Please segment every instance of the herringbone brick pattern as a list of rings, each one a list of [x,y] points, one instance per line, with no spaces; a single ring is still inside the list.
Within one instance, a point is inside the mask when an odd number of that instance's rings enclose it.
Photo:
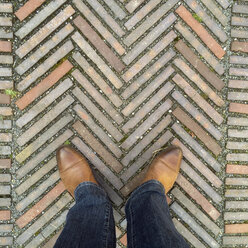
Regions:
[[[184,157],[176,184],[167,197],[176,227],[192,247],[225,247],[246,244],[248,239],[243,233],[247,233],[247,153],[247,98],[247,61],[248,43],[247,22],[248,6],[246,1],[236,4],[223,0],[127,0],[59,0],[47,1],[27,0],[15,5],[11,1],[0,4],[0,91],[0,159],[0,237],[0,245],[15,247],[52,247],[62,229],[68,209],[75,203],[60,180],[56,164],[55,151],[62,143],[70,143],[83,153],[95,169],[98,179],[108,193],[113,203],[118,241],[117,247],[126,246],[126,225],[124,206],[129,193],[138,185],[156,151],[170,144],[177,144],[183,149]]]

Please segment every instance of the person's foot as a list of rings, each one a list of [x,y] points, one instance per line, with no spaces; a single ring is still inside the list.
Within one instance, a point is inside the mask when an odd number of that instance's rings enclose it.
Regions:
[[[166,193],[172,188],[175,182],[178,175],[182,158],[183,154],[181,148],[176,146],[171,146],[166,149],[158,154],[154,159],[151,164],[148,170],[142,183],[146,182],[153,179],[157,180],[163,184]]]
[[[56,156],[61,179],[64,184],[64,185],[71,195],[74,197],[74,192],[76,188],[79,184],[83,182],[88,181],[98,184],[86,159],[79,153],[75,150],[69,146],[61,146],[57,151]]]

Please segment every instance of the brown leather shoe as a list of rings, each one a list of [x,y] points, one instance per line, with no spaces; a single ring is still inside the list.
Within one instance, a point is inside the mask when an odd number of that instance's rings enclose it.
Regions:
[[[59,148],[56,153],[57,161],[61,179],[64,184],[64,185],[69,192],[74,198],[74,192],[76,188],[81,182],[88,181],[98,184],[86,159],[79,153],[71,147],[66,145]]]
[[[142,183],[146,182],[146,181],[154,179],[160,181],[164,186],[166,194],[173,186],[175,182],[178,175],[182,158],[183,154],[181,148],[176,146],[171,146],[166,149],[158,154],[154,159],[151,164],[144,179]]]

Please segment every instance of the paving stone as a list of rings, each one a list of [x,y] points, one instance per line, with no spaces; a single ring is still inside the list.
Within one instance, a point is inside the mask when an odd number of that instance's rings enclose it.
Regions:
[[[248,242],[248,236],[224,236],[223,239],[223,245],[246,245]]]
[[[12,50],[12,45],[10,41],[0,41],[0,52],[11,52]]]
[[[129,97],[136,91],[156,73],[164,66],[175,56],[175,52],[171,49],[169,49],[168,52],[167,52],[152,65],[141,75],[133,82],[126,88],[122,94],[122,97],[126,99]]]
[[[81,106],[77,105],[74,108],[77,114],[87,125],[102,141],[117,157],[120,157],[122,154],[121,150],[117,147],[117,146],[107,134],[101,129],[97,123],[93,121],[93,120]]]
[[[234,6],[233,4],[232,12],[237,13],[248,14],[248,6],[246,5],[241,5],[235,4]]]
[[[12,39],[13,37],[13,33],[9,31],[4,30],[6,29],[0,28],[0,38],[7,39]]]
[[[12,124],[11,120],[1,120],[0,123],[0,129],[11,129],[12,128]]]
[[[3,246],[8,246],[13,244],[13,237],[9,237],[5,236],[7,237],[0,237],[0,245]]]
[[[13,9],[12,8],[12,4],[10,3],[1,3],[0,6],[0,12],[3,13],[12,13]]]
[[[248,106],[245,104],[235,103],[231,102],[233,103],[230,103],[229,107],[229,111],[232,112],[234,112],[246,114],[248,113]]]
[[[247,18],[235,16],[232,16],[231,20],[231,24],[237,26],[248,26],[247,19]]]
[[[180,40],[180,41],[177,42],[175,46],[177,49],[199,73],[210,83],[218,90],[221,90],[224,86],[224,82],[216,76],[216,74],[211,71],[193,52],[184,42]]]
[[[122,77],[127,82],[130,80],[138,73],[163,50],[178,36],[172,31],[171,31],[161,40],[152,48],[144,55],[133,65],[124,73]]]
[[[143,0],[132,0],[127,4],[125,5],[127,6],[125,6],[127,10],[131,13],[145,1]]]
[[[10,155],[11,153],[11,147],[9,146],[0,146],[0,155]]]
[[[233,28],[231,31],[231,35],[232,37],[241,38],[248,38],[248,32],[244,30],[240,30],[236,29]]]
[[[230,225],[225,225],[225,233],[247,233],[248,231],[248,224],[228,224]]]
[[[72,92],[78,99],[87,109],[94,117],[94,118],[98,120],[100,124],[104,127],[115,140],[120,141],[123,137],[123,136],[119,131],[105,116],[94,104],[79,88],[75,88]]]
[[[182,5],[176,10],[176,12],[192,29],[193,29],[200,38],[209,48],[216,56],[220,59],[224,56],[225,52],[222,48],[199,22],[195,20],[189,11]]]
[[[239,150],[237,149],[244,150],[248,149],[248,143],[246,142],[234,142],[228,141],[226,146],[228,149],[232,149]],[[236,131],[234,130],[228,130],[231,131]],[[243,138],[242,135],[241,138]],[[232,136],[235,137],[236,137],[236,136]],[[235,135],[235,133],[233,134]]]
[[[118,78],[114,72],[103,60],[95,51],[78,32],[77,32],[73,34],[72,38],[90,59],[100,68],[102,72],[115,87],[119,89],[123,84],[119,78]]]
[[[74,102],[74,99],[70,96],[68,95],[62,100],[52,109],[47,113],[38,121],[28,129],[17,139],[17,143],[21,146],[25,144],[31,139],[45,127],[60,114],[69,106]]]
[[[225,206],[226,209],[247,209],[248,207],[248,201],[226,201]]]
[[[30,209],[26,212],[20,217],[16,220],[16,224],[20,227],[18,228],[22,228],[25,226],[37,216],[57,198],[65,191],[65,188],[62,182],[61,182],[58,184],[37,203]]]
[[[7,233],[12,232],[13,228],[13,224],[1,224],[0,227],[0,232],[3,233]]]
[[[190,242],[194,247],[198,247],[205,248],[207,247],[201,243],[188,229],[175,218],[172,219],[172,220],[176,228],[184,238]]]
[[[6,220],[10,220],[11,216],[11,212],[8,210],[0,210],[0,220],[2,221]]]
[[[9,95],[3,94],[0,93],[0,104],[10,104],[11,103],[11,99]]]
[[[6,26],[11,27],[12,25],[12,18],[10,17],[0,17],[0,26],[3,26],[1,27]]]
[[[6,81],[0,80],[0,90],[4,90],[8,89],[13,88],[13,81]]]
[[[0,159],[0,168],[10,168],[11,166],[11,160],[9,159]]]
[[[109,63],[112,67],[116,69],[116,71],[121,72],[124,68],[125,67],[123,63],[121,61],[111,50],[103,41],[100,37],[90,26],[81,16],[78,16],[78,17],[74,19],[74,23],[85,36],[96,48]]]
[[[247,138],[248,136],[248,130],[242,130],[232,129],[228,129],[228,136],[230,137],[243,138]]]
[[[248,174],[248,166],[242,165],[237,165],[227,164],[226,167],[226,171],[227,173],[238,174]]]
[[[238,51],[247,53],[248,51],[248,42],[241,42],[236,41],[232,42],[231,46],[231,50],[234,51]],[[242,59],[245,60],[245,59],[246,58]]]
[[[248,81],[240,80],[229,80],[229,82],[228,87],[231,88],[235,88],[244,89],[248,88]]]
[[[198,52],[214,69],[217,73],[221,75],[224,73],[224,69],[223,67],[215,57],[209,52],[207,48],[202,45],[197,39],[195,39],[193,34],[179,21],[175,26],[175,27],[183,36]]]
[[[84,75],[79,72],[79,70],[76,70],[72,72],[73,77],[80,83],[82,87],[87,90],[88,93],[93,97],[95,101],[97,101],[102,108],[119,124],[123,121],[123,119],[122,117],[115,109],[94,87],[86,78]]]
[[[218,124],[220,125],[223,121],[223,119],[221,115],[205,100],[198,94],[196,90],[195,90],[185,81],[183,77],[182,77],[178,74],[176,74],[172,79],[178,86],[184,90],[187,95],[199,105],[205,112],[211,118]]]
[[[11,77],[12,75],[12,69],[11,68],[1,67],[0,68],[0,76],[3,77]]]
[[[153,80],[153,83],[151,83],[137,96],[122,110],[122,113],[126,116],[130,115],[144,100],[156,90],[159,86],[163,84],[166,79],[174,72],[174,69],[170,66],[168,66]],[[168,86],[172,85],[170,84],[172,83],[168,82]]]
[[[151,27],[161,18],[172,8],[174,7],[174,5],[179,1],[177,0],[170,0],[165,3],[159,8],[145,21],[130,34],[126,37],[124,41],[126,45],[130,45],[136,40],[140,37]],[[171,16],[172,18],[172,15]]]
[[[15,34],[16,35],[22,39],[27,35],[33,30],[51,14],[55,11],[64,3],[65,3],[65,0],[56,0],[52,2],[51,2],[36,15],[20,28]]]
[[[118,53],[121,55],[123,55],[124,54],[125,50],[123,47],[113,35],[112,33],[108,31],[108,29],[104,27],[104,26],[101,22],[91,11],[82,1],[78,0],[74,0],[73,2],[79,10],[88,20],[88,21],[92,23],[92,24],[99,32],[109,43],[116,51]]]
[[[171,205],[171,209],[184,221],[203,239],[210,247],[220,247],[218,243],[201,227],[197,224],[195,220],[179,205],[176,202]]]
[[[129,52],[122,58],[125,64],[129,64],[143,51],[155,40],[171,25],[176,21],[176,18],[174,14],[172,13],[171,13],[162,21],[146,36],[134,46],[132,50]],[[137,36],[134,32],[130,34],[133,35],[134,33],[135,40],[131,41],[130,40],[130,36],[127,37],[124,42],[125,42],[126,45],[130,45],[130,43],[135,41],[138,37]]]
[[[229,70],[229,74],[231,75],[238,76],[247,76],[248,74],[248,70],[243,68],[235,68],[231,67]]]
[[[10,55],[0,55],[0,63],[3,64],[11,64],[9,65],[13,64],[13,57]]]
[[[225,197],[229,198],[230,197],[236,197],[243,198],[247,197],[248,193],[248,190],[246,189],[227,189],[225,193]]]
[[[0,115],[3,116],[11,116],[12,114],[12,109],[9,107],[0,107]]]
[[[0,198],[0,207],[9,207],[11,204],[11,198]]]
[[[216,155],[218,155],[222,150],[218,143],[216,143],[214,139],[209,136],[198,124],[194,121],[179,107],[178,107],[173,111],[173,115],[183,123],[187,128],[191,129],[198,138],[201,139],[204,144]]]
[[[109,166],[113,168],[117,173],[120,172],[123,166],[117,161],[117,159],[112,156],[110,152],[105,149],[101,144],[87,129],[80,121],[77,121],[73,126],[73,127],[87,142],[90,145],[93,150],[97,151],[98,155],[100,155],[109,165]]]
[[[30,0],[26,2],[22,7],[18,9],[19,10],[15,12],[15,14],[21,22],[24,19],[34,11],[40,6],[41,6],[44,1],[45,3],[45,0]]]
[[[246,178],[226,178],[226,185],[237,185],[244,186],[248,186],[248,179]]]
[[[37,80],[40,76],[46,72],[53,66],[61,59],[65,56],[74,48],[72,42],[70,41],[68,41],[60,47],[53,55],[49,57],[40,65],[33,71],[24,79],[17,85],[17,89],[20,91],[22,91],[29,87],[33,82]]]
[[[90,65],[83,56],[79,53],[75,53],[74,55],[73,53],[73,57],[76,61],[93,80],[96,84],[106,95],[113,103],[116,107],[119,107],[122,103],[122,102],[118,95],[114,93],[110,86],[106,83],[100,75],[96,72],[94,68],[90,66]]]
[[[228,39],[227,36],[222,28],[206,13],[203,8],[201,8],[199,4],[194,0],[187,0],[186,2],[191,9],[197,14],[211,31],[219,38],[221,42],[225,42]],[[213,1],[205,0],[201,1],[208,7],[213,15],[221,22],[223,26],[226,26],[228,21],[228,19],[217,6],[218,5],[215,5]],[[198,34],[200,37],[202,36]]]

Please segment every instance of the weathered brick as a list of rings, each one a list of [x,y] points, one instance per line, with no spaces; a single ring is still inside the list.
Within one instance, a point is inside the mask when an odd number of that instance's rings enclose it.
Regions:
[[[0,220],[2,221],[6,220],[10,220],[11,216],[11,212],[8,210],[0,210]]]
[[[221,90],[224,86],[224,82],[216,76],[216,74],[209,69],[194,53],[182,40],[181,40],[177,42],[175,46],[177,49],[188,61],[202,76],[218,90]]]
[[[34,11],[39,7],[46,1],[44,0],[30,0],[26,2],[22,7],[18,9],[19,10],[15,12],[15,14],[21,22],[23,20]]]
[[[0,93],[0,104],[10,104],[11,102],[11,97],[9,95],[3,94]]]
[[[66,2],[66,0],[53,0],[55,1],[51,2],[47,5],[39,12],[32,18],[21,27],[15,34],[16,35],[20,38],[22,39],[38,26],[41,23],[49,16]]]
[[[8,27],[12,26],[12,18],[10,17],[0,17],[0,26],[8,26]]]
[[[133,112],[144,100],[156,90],[159,86],[163,84],[168,77],[174,72],[174,69],[170,66],[168,66],[154,79],[152,83],[151,83],[137,96],[122,110],[122,113],[126,116],[127,116]]]
[[[164,102],[138,127],[121,145],[123,148],[127,150],[128,149],[137,141],[142,137],[145,132],[155,124],[157,120],[161,118],[169,108],[171,106],[167,103],[169,102]]]
[[[121,61],[111,50],[104,42],[100,37],[90,26],[81,16],[78,16],[75,20],[74,18],[74,23],[85,36],[96,48],[109,63],[112,67],[116,69],[116,71],[121,72],[124,68],[125,66]]]
[[[10,168],[11,166],[11,160],[9,159],[0,159],[0,168]]]
[[[189,11],[182,5],[178,8],[177,8],[176,12],[192,29],[209,48],[216,56],[220,59],[224,56],[225,52],[222,48],[216,41],[207,31],[198,21],[196,21]]]
[[[124,43],[129,46],[136,40],[140,37],[161,18],[172,8],[174,7],[174,5],[179,1],[177,0],[169,0],[161,6],[146,20],[140,25],[124,39]],[[174,20],[174,15],[172,15],[171,16]]]
[[[127,4],[126,3],[125,7],[130,13],[134,12],[134,10],[140,6],[144,1],[145,0],[132,0]]]
[[[196,90],[195,90],[178,74],[176,74],[172,79],[178,86],[184,90],[186,94],[202,108],[207,115],[211,118],[219,125],[223,122],[223,118],[211,105],[198,94]]]
[[[79,32],[77,32],[73,34],[72,38],[78,45],[87,56],[100,68],[102,72],[107,78],[116,88],[120,88],[123,84],[122,82],[117,76],[114,72],[103,60],[95,51],[83,37]]]
[[[182,94],[177,91],[175,91],[172,93],[172,97],[182,106],[193,116],[195,120],[196,120],[210,133],[216,138],[214,139],[220,140],[222,136],[221,132],[216,128],[214,126],[210,121],[193,106]]]
[[[11,147],[9,146],[0,146],[0,155],[10,155],[11,153]]]
[[[38,121],[28,129],[17,139],[17,143],[21,146],[25,144],[31,139],[44,128],[50,123],[59,115],[69,106],[74,102],[74,99],[70,96],[68,95],[63,99],[52,109],[47,113]]]
[[[105,4],[109,6],[108,7],[112,10],[112,12],[116,14],[114,15],[120,19],[123,19],[126,15],[125,11],[123,11],[121,7],[113,0],[104,0]]]
[[[27,178],[27,179],[16,188],[15,187],[15,192],[19,195],[23,194],[26,190],[27,190],[44,176],[48,174],[51,170],[57,166],[57,163],[55,158],[52,158],[46,165],[42,167],[32,175],[32,177]]]
[[[60,231],[57,233],[46,243],[45,244],[44,246],[48,248],[53,248],[56,242],[62,231],[63,230]]]
[[[152,65],[141,75],[133,82],[126,88],[122,94],[122,97],[126,99],[129,97],[137,90],[146,82],[156,73],[162,68],[176,55],[174,51],[171,49],[169,49],[168,52],[167,52]]]
[[[246,153],[236,153],[230,154],[231,153],[227,154],[226,159],[226,160],[233,161],[247,161],[248,159],[248,154]]]
[[[225,197],[227,198],[231,197],[232,199],[232,197],[239,198],[246,198],[248,197],[248,193],[247,189],[227,189],[225,192]]]
[[[0,107],[0,115],[4,116],[8,116],[12,115],[12,108],[8,107]]]
[[[241,245],[246,245],[248,242],[248,236],[235,236],[231,235],[233,236],[224,236],[223,239],[223,245],[227,246],[228,245],[234,246]]]
[[[230,60],[229,58],[230,63],[237,64],[244,64],[242,65],[248,64],[248,59],[241,56],[230,56]]]
[[[9,41],[0,41],[0,52],[11,52],[12,50],[12,43]]]
[[[186,223],[208,244],[212,247],[216,247],[216,248],[220,247],[219,245],[214,238],[213,238],[191,217],[180,205],[175,202],[171,205],[171,207],[170,208]]]
[[[0,77],[11,77],[12,75],[12,68],[0,67]]]
[[[227,164],[226,167],[226,173],[235,174],[248,174],[248,166],[244,165],[239,165]]]
[[[228,0],[217,0],[218,3],[225,9],[231,4]]]
[[[247,53],[248,51],[248,42],[241,42],[236,41],[232,42],[231,46],[231,50],[234,51],[238,51]],[[242,59],[245,60],[245,58]]]
[[[242,80],[229,80],[228,87],[231,88],[247,89],[248,89],[248,81]]]
[[[169,27],[176,21],[176,16],[172,13],[162,20],[147,36],[146,36],[134,46],[130,52],[129,52],[122,58],[125,64],[129,64],[139,55],[154,41]],[[138,38],[136,33],[138,29],[137,29],[129,35],[124,41],[125,44],[129,46],[130,45]],[[150,17],[149,20],[151,21]],[[141,24],[140,27],[142,26]]]
[[[7,197],[3,198],[0,198],[0,207],[10,207],[11,203],[11,198],[5,198]]]
[[[123,166],[117,160],[117,159],[112,156],[110,152],[105,149],[101,144],[87,129],[80,121],[77,121],[73,126],[73,127],[86,141],[91,147],[92,149],[98,153],[107,164],[114,169],[117,173],[120,172]]]
[[[153,152],[159,149],[163,146],[171,139],[172,135],[170,131],[166,131],[157,141],[140,156],[127,170],[122,174],[121,178],[125,181],[126,181],[132,176],[147,162],[148,162],[153,155]],[[125,190],[123,191],[126,191],[126,187]],[[127,187],[128,189],[128,186]]]
[[[130,118],[122,128],[124,132],[128,132],[133,128],[150,112],[158,103],[162,101],[162,100],[166,95],[170,93],[173,88],[173,85],[169,82],[163,86],[147,103],[143,106],[142,107],[134,116]],[[171,107],[172,105],[172,104],[171,100],[165,100],[168,102],[168,106]]]
[[[183,36],[197,51],[213,68],[218,74],[222,75],[224,72],[224,68],[215,57],[215,56],[211,54],[205,46],[201,44],[201,42],[196,39],[195,38],[193,33],[188,29],[179,21],[175,26],[175,27]]]
[[[221,232],[221,229],[212,221],[193,203],[192,203],[190,199],[185,196],[179,189],[175,187],[171,192],[178,200],[181,203],[187,208],[187,210],[193,214],[195,218],[196,218],[208,228],[208,230],[217,235]]]
[[[63,117],[59,120],[51,127],[45,132],[41,135],[33,142],[30,144],[24,149],[19,153],[16,155],[15,159],[20,163],[22,163],[24,161],[32,154],[37,150],[48,140],[52,137],[58,132],[66,126],[69,122],[73,120],[71,116],[69,115]]]
[[[247,19],[247,18],[236,16],[232,16],[231,21],[231,25],[242,26],[248,26]]]
[[[94,82],[106,95],[113,103],[116,107],[119,107],[122,103],[121,99],[119,97],[111,88],[105,81],[86,60],[78,51],[77,53],[73,54],[73,57],[76,61],[88,75],[92,78]]]
[[[162,51],[174,40],[177,36],[174,31],[170,31],[168,34],[153,47],[144,55],[133,65],[122,75],[122,78],[127,82],[130,80],[138,73],[148,64]]]
[[[132,28],[141,20],[150,12],[162,1],[160,0],[152,0],[154,1],[150,1],[147,3],[137,12],[124,24],[127,29],[130,30]]]
[[[127,234],[125,234],[120,240],[121,243],[125,246],[127,246]]]
[[[179,107],[177,107],[173,112],[174,116],[178,119],[187,127],[194,132],[194,133],[210,150],[216,155],[218,155],[222,150],[220,146],[214,139],[209,136],[207,132],[206,132],[191,118]]]
[[[232,112],[247,114],[248,114],[248,106],[246,104],[236,103],[231,102],[229,106],[229,111]]]
[[[236,150],[240,149],[241,150],[247,150],[248,148],[248,142],[236,142],[228,141],[226,146],[228,149],[232,149]]]
[[[0,55],[0,64],[8,64],[9,65],[13,64],[13,56],[11,55]]]
[[[94,152],[87,147],[83,142],[82,140],[77,137],[73,139],[72,142],[94,165],[108,180],[110,182],[114,185],[113,186],[119,190],[123,185],[123,184],[119,178],[108,168],[105,165],[94,153]]]
[[[17,244],[19,244],[19,245],[24,243],[33,235],[44,226],[47,222],[49,220],[52,218],[70,202],[71,198],[72,197],[68,194],[66,194],[58,200],[48,211],[39,217],[40,218],[29,227],[20,235],[18,237],[16,240]]]
[[[222,182],[209,168],[195,156],[192,152],[177,139],[175,138],[172,142],[172,144],[178,146],[182,149],[183,153],[183,155],[198,171],[202,173],[202,175],[216,187],[219,188],[222,184]]]
[[[11,175],[9,174],[0,174],[0,181],[1,183],[5,183],[6,181],[6,183],[11,181]]]
[[[248,138],[248,130],[242,130],[232,129],[228,129],[228,135],[229,137],[244,138]]]
[[[101,4],[97,1],[85,0],[87,1],[90,6],[91,4],[92,9],[94,9],[98,14],[108,25],[117,35],[122,36],[125,34],[125,33],[119,25],[108,13]]]
[[[225,208],[228,209],[247,209],[248,207],[248,201],[226,201],[225,204]]]
[[[53,152],[74,134],[71,132],[73,131],[67,130],[65,132],[58,137],[51,143],[33,158],[26,163],[26,164],[21,166],[17,171],[17,177],[20,179],[33,169],[40,163],[49,155]]]
[[[12,246],[13,242],[13,237],[3,236],[5,237],[0,237],[0,245],[4,247]]]
[[[232,12],[236,13],[247,14],[248,14],[248,6],[246,5],[241,5],[235,4],[234,6],[233,4]]]
[[[3,90],[13,88],[13,81],[9,81],[5,80],[7,81],[0,80],[0,90]]]
[[[231,37],[238,38],[246,38],[247,40],[248,36],[248,32],[246,30],[242,30],[236,29],[232,28],[234,29],[231,29]]]
[[[172,220],[175,226],[179,233],[195,247],[207,248],[206,247],[206,246],[201,243],[188,229],[175,218],[172,219]]]
[[[100,106],[119,124],[123,121],[123,119],[121,115],[115,109],[97,90],[86,78],[82,73],[80,73],[78,69],[77,69],[72,72],[73,77],[80,83],[83,88],[87,90],[91,97],[93,97],[95,101],[97,101]]]
[[[116,50],[119,55],[123,55],[125,53],[125,49],[123,47],[113,35],[111,32],[109,32],[107,28],[105,28],[101,21],[97,18],[85,4],[80,0],[73,0],[73,2],[79,10],[84,16],[98,31],[104,38],[107,42],[108,41],[111,46]]]
[[[68,90],[73,84],[71,80],[69,79],[65,79],[64,81],[59,84],[59,85],[43,98],[16,121],[16,123],[19,128],[21,128],[27,124],[29,122],[43,111],[58,98]]]
[[[170,115],[168,115],[160,121],[157,125],[158,126],[153,127],[151,131],[134,147],[131,151],[129,151],[121,161],[123,164],[123,165],[127,166],[129,163],[131,161],[143,150],[155,139],[157,135],[161,133],[163,130],[167,128],[171,121],[171,119]]]
[[[173,62],[182,72],[183,73],[201,89],[216,105],[220,107],[224,105],[225,103],[216,93],[216,92],[209,87],[207,83],[204,82],[198,74],[199,73],[194,72],[182,59],[175,59]]]
[[[248,231],[248,224],[226,224],[225,227],[225,233],[247,233]]]
[[[0,28],[0,38],[7,39],[12,39],[13,37],[13,32],[9,31],[11,30],[6,30],[2,28]]]
[[[248,75],[248,69],[244,68],[236,68],[232,67],[229,69],[229,73],[230,75],[239,76],[243,76],[247,77]]]
[[[248,178],[226,178],[226,185],[230,185],[237,186],[237,185],[242,186],[248,186]]]
[[[0,232],[3,233],[7,233],[12,232],[13,228],[13,224],[1,224],[0,227]]]
[[[52,67],[61,59],[69,53],[74,47],[71,41],[68,41],[65,43],[59,48],[49,57],[41,64],[34,70],[16,86],[19,91],[22,91],[26,89],[27,88],[41,76],[45,73]]]
[[[176,181],[186,192],[189,196],[195,200],[197,204],[199,204],[206,213],[214,220],[218,219],[220,215],[220,214],[208,200],[193,186],[190,182],[186,180],[187,179],[180,174],[179,175]]]
[[[0,12],[3,13],[12,13],[13,9],[12,7],[12,3],[1,3],[0,6]]]
[[[26,212],[20,217],[16,220],[16,224],[20,227],[18,228],[22,228],[25,226],[35,218],[47,207],[66,190],[65,189],[64,185],[61,181],[38,202],[30,209]]]
[[[0,123],[0,129],[11,129],[12,127],[12,121],[10,120],[1,120]]]
[[[74,108],[77,114],[84,122],[101,140],[117,157],[120,157],[122,154],[121,150],[118,147],[112,140],[103,130],[103,129],[98,126],[96,122],[92,119],[82,107],[78,105],[77,104]]]

